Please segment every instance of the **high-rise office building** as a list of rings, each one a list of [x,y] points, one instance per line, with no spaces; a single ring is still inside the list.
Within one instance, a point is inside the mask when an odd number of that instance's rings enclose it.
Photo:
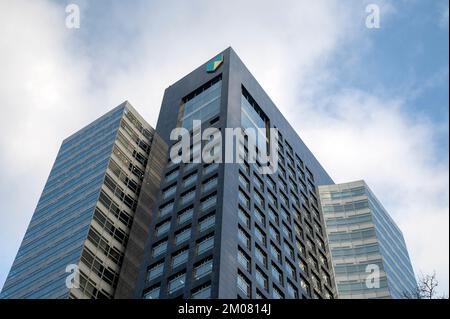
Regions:
[[[114,298],[117,289],[121,293],[126,292],[134,277],[127,275],[128,269],[133,267],[133,256],[142,244],[129,232],[133,225],[133,233],[139,233],[139,222],[133,223],[138,204],[138,200],[144,180],[144,193],[152,190],[153,184],[159,185],[159,178],[147,178],[156,176],[146,166],[158,167],[158,153],[160,149],[153,130],[132,107],[127,101],[63,141],[54,164],[2,291],[1,298]],[[129,252],[125,253],[127,245],[134,248]],[[147,195],[143,194],[147,203],[151,203]],[[141,212],[138,219],[146,219]],[[126,264],[127,269],[123,269],[122,264]]]
[[[363,180],[354,182],[323,186],[319,186],[319,195],[325,222],[335,275],[338,297],[343,298],[365,299],[370,298],[402,298],[413,294],[416,290],[416,281],[402,232]]]
[[[134,298],[333,298],[335,292],[322,215],[315,186],[331,184],[332,180],[232,49],[229,48],[166,89],[156,129],[163,141],[170,146],[179,143],[170,139],[171,131],[178,126],[189,130],[193,140],[208,127],[216,127],[224,134],[226,128],[255,128],[259,137],[267,140],[265,146],[278,148],[278,168],[274,174],[263,174],[259,162],[227,163],[195,163],[204,145],[191,143],[193,163],[175,163],[168,158],[155,211],[151,220],[150,232]],[[261,128],[277,127],[279,133],[277,145],[268,145],[273,142]],[[197,130],[192,120],[201,120],[202,128]],[[245,142],[241,147],[248,153]],[[221,150],[226,152],[224,142]]]
[[[333,253],[340,298],[396,297],[415,286],[414,276],[401,233],[365,184],[353,186],[336,185],[232,49],[230,47],[166,89],[155,132],[127,101],[68,138],[64,140],[2,292],[0,298],[292,298],[336,298],[336,289],[327,235],[328,230]],[[381,270],[381,288],[364,292],[360,279],[370,262]],[[252,152],[250,135],[232,138],[232,162],[228,161],[227,130],[238,128],[253,130],[257,143],[256,154]],[[180,144],[182,151],[189,150],[188,164],[172,160]],[[275,156],[274,172],[268,172],[262,159],[268,152]],[[190,142],[186,145],[177,139],[174,128],[184,128]],[[212,163],[204,160],[212,152],[204,152],[213,144]],[[216,144],[217,132],[222,143]]]

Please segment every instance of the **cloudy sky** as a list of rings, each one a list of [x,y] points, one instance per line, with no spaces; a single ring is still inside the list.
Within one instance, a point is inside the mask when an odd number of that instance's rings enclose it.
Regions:
[[[61,1],[39,0],[0,0],[0,215],[0,288],[7,275],[63,138],[67,136],[125,100],[129,100],[151,124],[155,126],[164,88],[227,47],[231,45],[336,182],[365,179],[403,231],[416,274],[437,272],[442,292],[448,293],[449,274],[449,92],[449,9],[447,0],[347,1],[241,1],[173,1],[155,1],[81,0]],[[70,3],[78,4],[81,11],[80,29],[67,29],[65,7]],[[366,29],[366,5],[370,3],[377,4],[381,10],[380,29]]]

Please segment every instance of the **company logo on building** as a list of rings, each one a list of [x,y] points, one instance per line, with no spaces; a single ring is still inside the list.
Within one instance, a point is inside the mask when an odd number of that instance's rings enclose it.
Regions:
[[[215,57],[210,61],[207,63],[206,70],[209,73],[215,72],[219,66],[223,63],[223,54],[219,54],[219,55]]]

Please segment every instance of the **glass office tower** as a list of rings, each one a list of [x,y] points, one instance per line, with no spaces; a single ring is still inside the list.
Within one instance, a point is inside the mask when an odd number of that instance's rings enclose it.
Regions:
[[[273,146],[278,150],[279,162],[275,174],[263,174],[260,163],[248,161],[229,163],[205,163],[200,160],[201,151],[206,142],[190,144],[192,163],[174,163],[167,152],[167,162],[153,215],[151,219],[149,236],[134,298],[334,298],[335,291],[322,214],[315,186],[331,184],[332,180],[232,49],[229,48],[166,89],[156,129],[161,138],[169,147],[180,143],[169,138],[175,127],[187,128],[193,141],[208,127],[218,128],[223,135],[226,128],[257,128],[257,138],[264,141],[259,151],[265,152]],[[279,132],[277,145],[273,145],[264,128],[277,128]],[[193,120],[201,120],[201,128],[194,127]],[[238,147],[248,154],[246,142]],[[225,152],[225,142],[221,148]]]
[[[338,296],[340,298],[366,299],[371,298],[403,298],[416,292],[416,280],[402,233],[364,181],[356,181],[354,182],[324,186],[319,186],[320,201],[324,215],[334,270]]]
[[[122,294],[134,279],[126,274],[119,279],[123,263],[131,268],[133,253],[126,253],[127,243],[134,247],[139,246],[139,241],[130,229],[134,228],[135,233],[139,231],[139,225],[133,224],[143,181],[146,189],[152,189],[152,184],[159,184],[159,180],[147,167],[147,163],[156,161],[151,152],[156,155],[159,147],[151,147],[158,143],[153,130],[141,117],[128,102],[124,102],[100,118],[63,141],[54,164],[2,291],[0,298],[113,298],[118,289]],[[147,176],[152,176],[155,181],[143,178],[147,168]],[[79,277],[71,276],[77,273]]]

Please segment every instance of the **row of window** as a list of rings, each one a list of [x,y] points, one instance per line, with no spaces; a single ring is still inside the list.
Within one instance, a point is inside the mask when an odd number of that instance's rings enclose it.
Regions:
[[[193,269],[193,279],[198,280],[208,275],[212,272],[213,261],[211,257],[208,257],[195,265]],[[159,262],[149,268],[147,272],[147,281],[150,282],[154,280],[163,276],[164,274],[164,262]],[[184,250],[179,252],[172,256],[172,269],[181,266],[187,262],[187,256],[184,256],[185,252]],[[172,277],[168,279],[170,283]],[[176,277],[179,275],[175,275],[174,279]],[[185,272],[182,273],[185,274]]]
[[[197,243],[196,250],[197,255],[199,255],[210,249],[214,246],[214,239],[210,237],[206,237]],[[168,244],[168,240],[164,240],[155,244],[152,249],[152,257],[157,258],[161,256],[167,252]],[[175,241],[179,245],[187,242],[191,237],[191,233],[190,228],[186,228],[186,230],[181,231],[176,237]]]
[[[208,283],[196,288],[191,291],[190,299],[207,299],[211,298],[211,285],[212,284]],[[159,299],[160,295],[161,286],[160,285],[156,285],[156,286],[151,287],[148,291],[144,293],[143,298],[146,299]],[[176,279],[172,286],[172,288],[177,287],[180,289],[184,286],[184,282],[181,282],[182,277]]]
[[[215,213],[211,213],[199,219],[197,226],[199,233],[203,232],[210,228],[214,227],[215,223]],[[178,245],[184,241],[191,236],[192,229],[192,225],[189,225],[175,232],[175,245]],[[171,220],[169,219],[155,226],[155,237],[162,237],[168,233],[171,227]],[[187,222],[192,220],[193,212],[193,208],[192,206],[179,213],[177,220],[179,226]]]
[[[283,291],[276,286],[285,287],[290,298],[298,298],[298,292],[296,286],[297,278],[295,266],[287,258],[283,260],[282,253],[274,242],[281,246],[285,256],[295,262],[296,258],[294,247],[290,244],[295,241],[297,250],[308,262],[315,271],[322,276],[323,282],[331,286],[331,281],[327,271],[328,265],[326,256],[320,251],[316,251],[314,241],[324,251],[326,251],[325,242],[316,233],[322,236],[323,232],[321,221],[312,173],[307,169],[308,176],[304,179],[303,167],[299,170],[303,176],[303,181],[297,178],[294,169],[288,165],[288,176],[282,166],[276,183],[272,177],[268,176],[261,177],[257,174],[260,170],[258,161],[253,165],[254,169],[251,175],[250,165],[244,159],[238,176],[240,187],[238,194],[239,207],[238,212],[239,220],[247,228],[252,230],[252,237],[244,228],[238,227],[238,239],[241,245],[249,251],[251,250],[251,237],[255,238],[254,251],[253,255],[260,266],[256,265],[252,276],[258,285],[257,296],[263,291],[269,292],[269,286],[268,276],[264,273],[267,268],[274,285],[271,289],[273,298],[284,298]],[[322,285],[318,275],[311,271],[309,276],[314,289],[312,292],[308,282],[304,278],[300,278],[300,285],[309,296],[319,296],[322,291],[324,295],[331,298],[332,294],[328,288]],[[251,291],[251,282],[242,273],[238,278],[238,287],[245,297],[250,297]],[[237,259],[241,267],[251,274],[251,258],[239,247]],[[312,223],[301,217],[300,208],[311,207],[314,211],[314,219],[311,215],[308,216]],[[298,255],[298,266],[306,273],[306,262]],[[297,239],[297,236],[306,242],[307,247],[315,254],[306,253],[304,245]],[[251,211],[256,223],[251,227],[250,221],[251,217],[245,210]],[[268,247],[271,262],[268,261],[268,257],[262,247]],[[289,210],[292,206],[296,220],[292,219]],[[314,255],[319,254],[323,269],[319,264]],[[241,145],[245,155],[249,157],[245,145]],[[304,226],[308,234],[304,235],[300,224]],[[251,118],[258,114],[246,111],[246,115],[253,114]],[[280,224],[279,212],[284,217]],[[294,226],[295,239],[290,225]],[[293,158],[288,155],[289,160],[293,163]],[[267,192],[263,191],[266,184]],[[283,179],[289,180],[287,184]],[[263,213],[267,208],[267,214]],[[285,265],[282,269],[279,265]],[[291,206],[290,201],[295,204]],[[313,203],[315,207],[308,204]],[[269,220],[265,220],[267,215]],[[278,194],[277,198],[274,194]]]
[[[323,239],[314,235],[313,227],[304,219],[304,226],[307,231],[305,236],[301,227],[297,222],[301,222],[300,212],[295,212],[296,220],[293,222],[295,235],[301,239],[306,241],[308,248],[315,252],[316,250],[314,242],[323,250],[325,250],[325,243]],[[282,240],[281,241],[280,231],[278,231],[279,220],[278,215],[273,208],[269,206],[268,213],[270,221],[268,224],[268,234],[280,245]],[[294,242],[294,237],[291,227],[289,226],[292,222],[290,215],[285,209],[280,209],[280,211],[284,221],[281,222],[281,231],[285,238],[287,238],[289,242]],[[253,209],[253,215],[257,221],[261,224],[263,228],[266,227],[266,222],[264,213],[256,205]],[[251,209],[249,196],[245,192],[240,189],[238,193],[238,196],[240,204],[247,209]],[[249,222],[250,218],[246,212],[241,208],[239,208],[238,213],[239,218],[249,227]],[[266,243],[265,232],[255,224],[255,234],[265,245]],[[316,220],[314,223],[314,227],[317,233],[322,233],[322,228]],[[258,203],[258,199],[260,195],[254,195],[258,193],[253,191],[252,195],[255,203]],[[296,237],[295,241],[298,248],[303,252],[302,245]],[[245,178],[240,172],[241,179]],[[324,255],[321,251],[317,253]],[[287,249],[288,252],[293,249]],[[325,261],[327,259],[323,256]]]

